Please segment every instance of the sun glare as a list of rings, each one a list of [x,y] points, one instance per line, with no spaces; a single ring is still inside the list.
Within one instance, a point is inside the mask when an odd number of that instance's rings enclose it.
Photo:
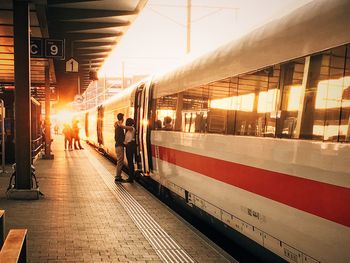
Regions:
[[[66,110],[64,110],[59,112],[55,115],[52,115],[51,120],[53,123],[57,123],[61,125],[66,124],[71,124],[74,117],[74,113]]]

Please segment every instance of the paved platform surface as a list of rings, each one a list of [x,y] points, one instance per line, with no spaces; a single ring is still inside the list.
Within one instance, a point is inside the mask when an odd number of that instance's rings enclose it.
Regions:
[[[180,250],[189,255],[188,259],[179,258],[177,262],[228,262],[233,261],[190,227],[163,204],[138,184],[125,184],[121,187],[114,184],[113,179],[115,168],[113,164],[104,158],[89,146],[84,145],[85,150],[67,151],[63,150],[63,140],[62,136],[56,136],[53,145],[54,160],[40,160],[35,163],[40,189],[45,195],[40,200],[32,201],[23,201],[7,200],[5,192],[9,182],[9,173],[4,175],[0,176],[0,209],[6,210],[6,232],[11,228],[28,228],[28,262],[173,262],[163,255],[162,244],[155,244],[148,233],[153,230],[146,224],[142,225],[136,215],[140,215],[152,225],[158,225],[166,234],[157,230],[156,236],[161,236],[159,243],[166,237],[171,239],[175,248]]]

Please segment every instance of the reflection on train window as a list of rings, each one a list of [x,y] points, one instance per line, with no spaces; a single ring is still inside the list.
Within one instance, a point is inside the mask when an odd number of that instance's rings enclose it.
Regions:
[[[264,136],[266,122],[265,115],[267,109],[266,106],[268,90],[268,75],[270,74],[270,70],[263,70],[250,74],[246,74],[238,77],[238,83],[237,109],[236,122],[236,134],[240,135],[257,136]]]
[[[269,67],[250,73],[237,76],[233,76],[174,94],[155,99],[155,128],[164,129],[164,118],[171,117],[171,129],[176,131],[201,133],[205,132],[238,135],[309,139],[317,140],[350,142],[350,44],[337,48]]]
[[[292,61],[281,66],[281,71],[280,84],[282,92],[281,102],[280,106],[280,110],[277,114],[277,119],[276,136],[286,138],[295,138],[296,134],[295,133],[297,122],[298,112],[301,96],[302,85],[304,70],[305,58],[296,60]]]
[[[230,79],[230,83],[229,98],[231,98],[231,105],[228,110],[227,113],[227,134],[233,134],[235,133],[236,115],[236,111],[237,101],[235,102],[233,98],[237,98],[238,94],[238,77],[231,77]]]
[[[279,84],[280,76],[280,64],[270,68],[268,74],[269,72],[268,85],[268,91],[264,92],[260,92],[259,97],[258,108],[258,112],[265,113],[265,124],[264,137],[275,137],[276,131],[276,121],[279,116],[278,108],[281,95]]]
[[[209,110],[207,118],[207,131],[215,133],[226,133],[227,123],[227,118],[228,112],[232,106],[230,98],[230,77],[222,80],[214,82],[209,85]]]
[[[208,97],[209,91],[208,86],[202,86],[190,89],[182,93],[182,104],[178,104],[177,110],[180,114],[181,111],[181,128],[177,127],[177,130],[183,130],[181,131],[188,132],[206,132],[207,128],[208,104]],[[180,124],[176,124],[179,126]]]
[[[174,128],[174,124],[176,120],[176,110],[178,98],[176,93],[175,95],[170,95],[162,97],[156,100],[156,109],[155,124],[155,128],[158,129],[164,129],[171,130]]]
[[[346,57],[344,75],[344,80],[342,94],[342,104],[341,109],[340,126],[339,141],[344,142],[350,142],[350,82],[350,44],[348,44],[346,50]]]
[[[350,104],[345,91],[350,85],[350,76],[346,75],[345,67],[348,55],[346,46],[342,46],[311,57],[309,70],[308,83],[306,90],[304,104],[304,110],[307,114],[303,115],[300,134],[300,138],[307,139],[312,139],[330,141],[346,141],[349,127],[349,112],[348,114]]]

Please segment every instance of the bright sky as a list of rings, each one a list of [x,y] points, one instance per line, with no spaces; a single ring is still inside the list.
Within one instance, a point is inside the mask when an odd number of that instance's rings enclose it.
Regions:
[[[99,72],[99,76],[116,77],[122,77],[122,66],[124,62],[124,73],[127,78],[136,75],[146,75],[170,69],[186,59],[186,32],[187,0],[148,0],[148,3],[107,60]],[[312,0],[192,0],[191,37],[191,57],[195,56],[215,48],[231,40],[241,36],[269,21],[282,16]]]

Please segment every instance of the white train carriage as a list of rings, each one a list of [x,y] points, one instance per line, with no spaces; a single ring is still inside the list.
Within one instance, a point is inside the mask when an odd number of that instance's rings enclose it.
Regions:
[[[117,112],[124,112],[127,116],[134,116],[136,121],[139,164],[140,170],[179,196],[192,207],[205,212],[229,230],[243,235],[289,262],[350,262],[350,83],[350,1],[342,0],[315,1],[281,19],[272,22],[186,65],[164,75],[157,76],[128,89],[88,114],[88,138],[114,157],[114,123]],[[165,129],[159,126],[165,117],[171,117],[172,124]]]

